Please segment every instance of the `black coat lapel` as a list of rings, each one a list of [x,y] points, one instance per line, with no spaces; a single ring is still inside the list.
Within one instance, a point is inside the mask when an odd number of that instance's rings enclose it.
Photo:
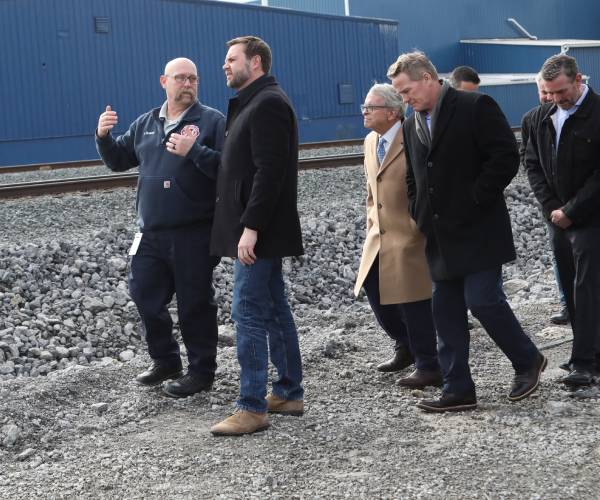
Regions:
[[[456,104],[455,101],[454,89],[448,89],[448,91],[442,102],[440,110],[433,127],[432,144],[431,143],[430,153],[434,150],[448,125],[452,116],[453,116]]]

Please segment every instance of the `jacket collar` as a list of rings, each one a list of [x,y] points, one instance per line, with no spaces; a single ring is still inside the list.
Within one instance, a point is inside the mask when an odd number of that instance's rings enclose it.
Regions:
[[[577,118],[586,118],[590,113],[593,105],[592,101],[596,95],[591,86],[588,85],[588,91],[586,95],[578,109],[570,116]],[[554,104],[544,104],[548,107],[543,110],[543,121],[550,120],[552,115],[557,111],[557,106]]]
[[[278,85],[274,77],[270,75],[263,75],[254,81],[249,85],[238,92],[237,96],[236,96],[240,106],[244,106],[251,100],[254,95],[267,86]]]
[[[188,121],[194,121],[198,119],[202,113],[202,106],[197,99],[191,107],[186,111],[184,116],[182,117],[181,122]],[[160,114],[161,107],[153,109],[153,114],[156,120],[161,119]]]
[[[378,173],[380,173],[386,169],[389,165],[395,161],[397,157],[404,149],[403,144],[403,140],[402,123],[401,125],[392,141],[381,165],[379,165]],[[376,149],[378,140],[377,139],[374,143]]]
[[[453,114],[456,103],[455,104],[457,93],[458,91],[450,87],[447,90],[440,105],[439,110],[435,119],[435,124],[433,127],[433,133],[430,152],[434,149],[440,137],[442,137],[445,130]]]

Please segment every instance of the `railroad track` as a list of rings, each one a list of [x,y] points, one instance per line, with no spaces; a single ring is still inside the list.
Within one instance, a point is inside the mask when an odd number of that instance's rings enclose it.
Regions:
[[[0,167],[0,173],[16,173],[42,171],[48,171],[75,168],[95,167],[103,165],[100,159],[93,159],[91,160],[71,161],[65,162],[49,163],[31,164]],[[346,147],[361,146],[363,143],[363,139],[347,139],[341,140],[314,142],[303,143],[299,145],[299,150],[308,150],[329,148],[336,147]]]
[[[79,192],[126,187],[132,187],[137,184],[138,172],[133,173],[123,173],[84,177],[79,177],[9,184],[0,184],[0,199],[19,198],[29,196],[36,196],[60,194],[71,192]],[[299,159],[298,165],[300,170],[331,168],[345,166],[362,165],[364,157],[362,153],[324,156]],[[96,161],[95,166],[102,165]]]

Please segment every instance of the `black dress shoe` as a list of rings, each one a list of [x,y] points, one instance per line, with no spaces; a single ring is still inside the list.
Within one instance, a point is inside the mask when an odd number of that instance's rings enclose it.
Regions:
[[[530,369],[516,374],[515,375],[508,398],[511,401],[518,401],[527,397],[535,391],[539,385],[541,374],[545,369],[547,365],[547,358],[540,353],[539,352],[534,364]]]
[[[593,375],[591,371],[586,369],[576,369],[571,370],[569,374],[562,378],[561,381],[566,385],[573,387],[588,386],[592,384],[593,380]]]
[[[559,313],[554,314],[550,317],[550,321],[554,324],[562,325],[566,325],[569,321],[569,316],[568,311],[566,307],[563,307]]]
[[[207,381],[203,379],[200,379],[189,373],[177,379],[167,383],[163,388],[163,392],[170,397],[183,398],[204,391],[210,391],[212,387],[212,381]]]
[[[159,384],[166,380],[180,377],[182,374],[182,369],[181,365],[177,366],[177,365],[155,363],[152,367],[138,375],[135,380],[138,384],[148,386],[154,386]]]
[[[385,372],[393,372],[400,371],[410,366],[414,363],[414,358],[410,352],[406,347],[402,347],[395,351],[394,357],[387,361],[380,364],[376,367],[378,371]]]
[[[450,393],[443,393],[439,400],[422,400],[417,403],[417,407],[427,412],[439,413],[448,412],[456,412],[474,410],[477,406],[476,398],[475,394],[458,395]]]
[[[565,362],[561,364],[560,363],[559,368],[568,372],[571,372],[573,368],[572,365],[573,364],[569,362]]]
[[[398,385],[405,387],[416,389],[422,389],[428,386],[441,387],[443,383],[441,372],[439,370],[433,371],[427,371],[416,369],[409,376],[402,378],[398,381]]]

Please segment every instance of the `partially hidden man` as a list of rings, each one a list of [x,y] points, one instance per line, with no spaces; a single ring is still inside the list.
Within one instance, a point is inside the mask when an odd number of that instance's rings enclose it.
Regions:
[[[467,308],[478,319],[485,330],[510,360],[515,371],[513,383],[508,395],[508,400],[517,401],[527,397],[537,388],[547,361],[523,330],[506,300],[502,285],[502,264],[516,259],[509,215],[502,192],[518,171],[519,159],[515,137],[499,107],[489,96],[475,92],[458,91],[439,79],[436,69],[423,53],[415,52],[401,55],[387,72],[393,86],[414,111],[403,126],[407,166],[407,186],[411,213],[426,238],[426,255],[433,282],[433,315],[438,337],[438,356],[444,379],[442,394],[438,400],[424,400],[417,404],[422,410],[433,412],[472,410],[477,405],[475,387],[469,368],[469,336],[467,320]]]
[[[185,397],[211,388],[216,368],[217,338],[217,310],[212,283],[213,270],[220,259],[209,256],[209,241],[214,211],[216,180],[224,134],[225,118],[220,112],[197,101],[198,76],[195,64],[187,58],[177,58],[166,64],[160,83],[167,96],[163,105],[142,115],[134,121],[123,135],[114,138],[110,132],[118,122],[117,113],[109,105],[99,118],[96,134],[97,149],[105,164],[113,171],[123,171],[139,166],[137,205],[139,228],[132,247],[129,280],[130,292],[140,314],[153,367],[136,377],[138,384],[152,386],[174,378],[162,390],[171,397]],[[183,375],[179,344],[173,336],[173,323],[167,308],[175,292],[177,299],[179,324],[188,359],[187,373]]]
[[[375,84],[369,91],[361,108],[364,120],[364,127],[373,130],[365,139],[364,146],[365,159],[364,164],[367,183],[367,230],[357,280],[354,291],[357,296],[363,286],[378,323],[395,342],[393,358],[377,366],[378,370],[386,372],[399,371],[415,363],[416,370],[408,376],[400,379],[398,383],[403,386],[413,388],[441,385],[442,380],[437,359],[436,336],[431,309],[432,285],[425,255],[425,240],[409,213],[406,183],[406,169],[402,129],[404,106],[402,99],[390,84]]]
[[[261,38],[247,36],[231,39],[223,68],[228,86],[238,92],[229,102],[225,140],[218,180],[216,210],[210,250],[215,255],[235,258],[232,318],[236,324],[237,352],[240,369],[240,392],[234,413],[211,428],[212,434],[220,436],[249,434],[269,428],[268,412],[290,415],[303,415],[302,365],[297,331],[286,295],[282,272],[282,257],[303,254],[301,231],[297,207],[298,134],[296,117],[289,99],[270,73],[272,56],[270,48]],[[277,371],[271,394],[267,395],[269,356]]]

